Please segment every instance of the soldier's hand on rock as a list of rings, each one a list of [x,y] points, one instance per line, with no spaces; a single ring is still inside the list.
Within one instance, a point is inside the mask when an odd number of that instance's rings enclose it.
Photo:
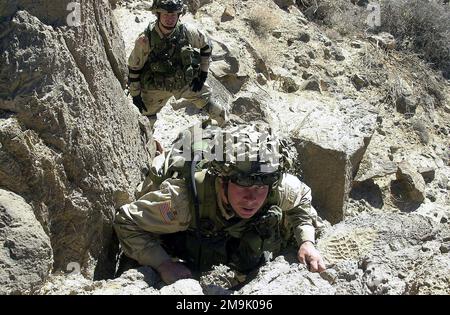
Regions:
[[[201,71],[198,77],[193,79],[193,80],[190,85],[193,92],[198,92],[202,89],[207,77],[208,73],[208,72]]]
[[[191,271],[184,265],[182,263],[174,262],[170,260],[166,260],[159,266],[156,269],[160,275],[161,279],[167,284],[171,284],[177,281],[177,280],[184,279],[192,277]]]
[[[321,272],[326,269],[325,264],[321,255],[319,251],[315,248],[313,243],[306,241],[300,247],[298,251],[298,258],[300,262],[306,265],[309,271],[314,272]]]
[[[141,113],[144,111],[147,111],[146,107],[142,99],[141,95],[136,95],[138,96],[133,96],[133,104],[138,108]]]

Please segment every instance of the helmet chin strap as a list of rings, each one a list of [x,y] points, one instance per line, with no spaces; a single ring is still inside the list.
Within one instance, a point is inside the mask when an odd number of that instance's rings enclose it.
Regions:
[[[228,190],[228,179],[221,178],[221,186],[223,197],[225,197],[226,201],[225,199],[224,201],[222,197],[222,201],[226,202],[227,205],[229,205]]]

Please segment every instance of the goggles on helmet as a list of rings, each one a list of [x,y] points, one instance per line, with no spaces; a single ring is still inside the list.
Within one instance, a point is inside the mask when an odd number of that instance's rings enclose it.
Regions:
[[[250,175],[241,173],[235,174],[228,177],[231,182],[240,186],[246,187],[250,187],[256,185],[261,186],[265,185],[272,186],[276,184],[280,178],[280,172],[274,172],[272,173],[262,173],[254,174]]]

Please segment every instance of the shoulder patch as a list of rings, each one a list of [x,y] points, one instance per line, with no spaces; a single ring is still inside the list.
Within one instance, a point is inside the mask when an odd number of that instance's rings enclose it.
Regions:
[[[147,36],[145,34],[141,34],[138,38],[136,42],[137,42],[137,44],[141,45],[145,46],[143,45],[147,45],[149,44],[149,40]]]
[[[280,206],[283,210],[287,210],[291,209],[297,205],[300,201],[302,193],[302,184],[298,178],[290,174],[285,174],[279,187],[280,201]]]
[[[176,219],[176,212],[172,210],[171,209],[171,201],[169,200],[159,204],[159,209],[161,216],[165,223],[169,224]]]

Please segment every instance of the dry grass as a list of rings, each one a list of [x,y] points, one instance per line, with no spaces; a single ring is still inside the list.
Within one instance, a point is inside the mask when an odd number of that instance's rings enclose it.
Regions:
[[[255,38],[252,42],[252,44],[255,49],[258,53],[263,61],[267,66],[272,66],[278,64],[278,57],[276,53],[276,49],[271,45],[267,42],[259,38]]]
[[[438,69],[442,70],[444,77],[450,78],[450,3],[445,0],[380,0],[381,16],[381,25],[375,29],[370,29],[366,22],[369,13],[364,6],[359,6],[352,3],[358,1],[342,0],[297,0],[298,6],[309,19],[333,29],[342,35],[355,35],[362,32],[371,31],[385,31],[391,33],[397,40],[399,49],[415,53]]]
[[[296,0],[297,4],[306,16],[317,23],[329,27],[343,36],[363,32],[367,27],[365,21],[367,17],[367,13],[364,7],[361,7],[354,4],[349,0]]]
[[[419,0],[408,1],[406,0],[386,0],[382,2],[381,29],[390,33],[395,36],[399,43],[401,49],[414,52],[437,68],[442,70],[445,77],[450,78],[450,5],[439,3],[435,1]]]
[[[247,18],[248,23],[257,36],[262,38],[268,35],[280,25],[280,17],[268,8],[257,8],[251,12]]]
[[[421,106],[428,112],[432,112],[436,107],[443,106],[446,102],[446,98],[441,88],[442,85],[435,73],[427,63],[416,53],[407,51],[387,51],[370,44],[364,48],[358,62],[358,69],[364,69],[363,75],[373,82],[378,81],[380,88],[384,90],[384,96],[383,101],[395,108],[398,99],[404,96],[404,87],[406,82],[411,87],[414,95],[418,97],[423,98],[428,95],[432,95],[432,104],[421,102]]]

